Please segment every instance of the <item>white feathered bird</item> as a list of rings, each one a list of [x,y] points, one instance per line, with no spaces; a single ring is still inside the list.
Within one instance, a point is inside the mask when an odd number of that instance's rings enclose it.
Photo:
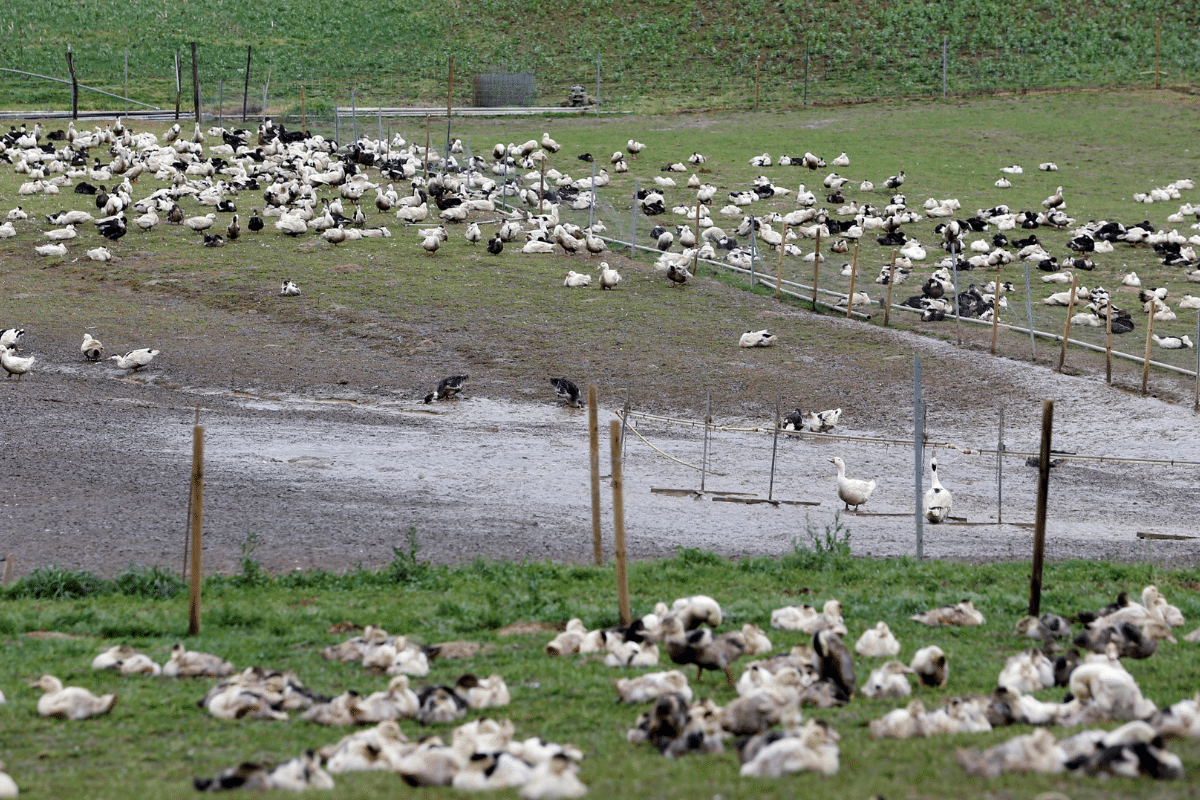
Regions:
[[[952,509],[952,494],[941,485],[937,470],[938,466],[936,456],[931,461],[930,467],[932,475],[932,486],[924,493],[923,504],[923,516],[932,523],[941,523],[949,517]]]

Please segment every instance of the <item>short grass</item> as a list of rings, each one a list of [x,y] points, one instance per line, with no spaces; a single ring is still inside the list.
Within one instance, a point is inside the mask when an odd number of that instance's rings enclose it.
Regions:
[[[541,648],[550,635],[499,637],[495,629],[513,621],[561,622],[578,615],[590,629],[617,623],[612,567],[478,561],[459,567],[427,567],[408,549],[381,573],[294,573],[271,578],[259,572],[250,552],[240,575],[206,580],[202,633],[186,640],[187,595],[158,599],[114,593],[62,599],[16,595],[55,592],[63,576],[31,576],[9,589],[0,609],[0,685],[9,700],[0,710],[4,733],[0,756],[27,796],[156,798],[191,796],[190,779],[248,759],[278,761],[334,741],[346,732],[301,721],[228,723],[212,719],[194,706],[212,682],[123,677],[88,669],[92,656],[115,643],[129,644],[163,662],[174,642],[221,654],[241,668],[252,664],[295,671],[308,686],[326,694],[381,689],[387,677],[321,659],[318,650],[343,638],[326,633],[334,622],[375,623],[428,644],[457,638],[483,642],[488,651],[468,661],[435,661],[428,682],[448,682],[466,671],[504,675],[514,699],[494,715],[514,721],[518,735],[574,742],[585,752],[582,777],[595,797],[866,797],[874,793],[905,798],[1027,796],[1056,789],[1074,798],[1188,797],[1193,791],[1200,744],[1173,742],[1190,778],[1177,784],[1016,775],[988,781],[964,776],[954,761],[955,747],[985,747],[1027,731],[1023,726],[984,734],[902,742],[872,740],[866,725],[901,702],[857,699],[843,709],[805,712],[831,723],[841,735],[841,771],[831,779],[802,774],[777,780],[739,780],[735,754],[667,761],[650,748],[628,745],[623,736],[642,709],[614,703],[613,679],[620,675],[595,657],[546,658]],[[905,660],[919,647],[936,643],[949,653],[952,677],[946,690],[918,692],[929,707],[946,697],[990,691],[1004,659],[1025,645],[1011,630],[1027,606],[1028,568],[1019,564],[972,565],[849,557],[841,533],[808,531],[793,548],[776,556],[731,562],[707,552],[682,549],[675,558],[630,565],[633,613],[647,613],[655,602],[702,591],[717,598],[726,612],[725,630],[752,621],[766,628],[779,651],[808,637],[767,629],[773,607],[841,599],[852,639],[883,618],[902,641]],[[1136,592],[1152,581],[1193,620],[1200,611],[1194,572],[1095,562],[1063,562],[1046,566],[1041,608],[1066,613],[1101,606],[1122,589]],[[35,714],[37,692],[26,686],[46,671],[72,684],[122,696],[111,716],[83,722],[44,721]],[[1146,695],[1165,706],[1196,691],[1190,646],[1182,643],[1129,666]],[[915,611],[969,597],[988,616],[985,626],[969,629],[931,629],[906,620]],[[392,774],[338,776],[334,799],[406,791]],[[736,695],[709,673],[697,690],[724,704]],[[127,579],[124,591],[148,593],[170,579],[146,580]],[[424,729],[409,720],[401,725],[410,738],[449,731],[449,724]],[[49,639],[29,635],[46,629],[79,638]],[[1041,692],[1042,699],[1059,699],[1063,689]],[[859,658],[860,682],[872,665]],[[451,796],[449,790],[421,790],[431,796]]]
[[[941,96],[943,90],[942,43],[948,51],[946,83],[951,94],[1106,85],[1153,85],[1157,18],[1162,20],[1158,62],[1168,85],[1194,83],[1199,71],[1195,8],[1150,0],[1093,0],[1064,9],[1059,3],[1024,0],[1002,6],[983,0],[934,5],[913,0],[863,6],[834,2],[679,0],[650,15],[631,3],[587,2],[534,10],[514,0],[451,3],[431,6],[302,0],[278,9],[200,0],[176,7],[143,0],[119,4],[50,3],[25,6],[7,17],[0,43],[0,65],[66,79],[65,52],[71,47],[80,83],[121,96],[125,91],[127,62],[130,95],[137,101],[171,109],[176,101],[174,58],[181,55],[183,106],[192,104],[190,43],[198,43],[200,82],[205,108],[242,108],[247,48],[252,47],[248,101],[256,108],[267,85],[270,108],[298,104],[302,85],[313,108],[348,104],[353,90],[359,105],[440,104],[446,97],[450,55],[454,55],[455,104],[470,104],[474,72],[525,71],[536,76],[538,105],[558,105],[576,83],[594,93],[599,59],[602,101],[609,110],[748,108],[755,102],[755,72],[760,78],[759,102],[768,107],[894,96]],[[8,73],[0,87],[1,108],[66,108],[70,105],[69,85]],[[120,100],[81,91],[82,107],[120,108]]]

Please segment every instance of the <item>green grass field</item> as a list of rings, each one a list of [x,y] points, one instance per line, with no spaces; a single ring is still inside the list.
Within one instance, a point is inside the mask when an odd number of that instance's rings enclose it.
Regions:
[[[252,664],[295,671],[308,687],[325,694],[382,689],[388,677],[320,658],[319,649],[347,638],[325,632],[335,622],[374,623],[427,644],[460,638],[487,644],[486,653],[465,661],[435,661],[427,682],[449,682],[465,671],[505,676],[513,703],[492,715],[513,720],[518,735],[575,743],[585,752],[581,776],[595,797],[867,797],[873,793],[906,798],[1019,796],[1057,790],[1073,798],[1191,797],[1200,744],[1174,741],[1170,748],[1183,758],[1187,779],[1175,784],[1020,775],[988,780],[965,777],[953,759],[955,747],[986,747],[1029,730],[1022,726],[978,734],[910,741],[872,740],[866,725],[903,702],[856,699],[844,708],[804,713],[827,721],[841,734],[841,771],[828,779],[804,773],[778,780],[739,779],[735,754],[669,760],[624,738],[642,708],[614,703],[613,679],[622,675],[594,656],[546,657],[542,649],[551,634],[501,638],[495,629],[515,621],[561,622],[578,615],[590,629],[617,623],[613,569],[543,563],[507,564],[480,561],[461,567],[426,567],[402,556],[383,573],[297,573],[266,580],[250,561],[242,575],[205,581],[202,635],[186,640],[189,648],[219,653],[241,668]],[[191,796],[190,780],[247,759],[281,761],[336,740],[346,733],[299,720],[220,722],[194,707],[212,681],[121,676],[88,669],[93,655],[116,643],[130,644],[161,662],[186,630],[187,593],[164,598],[113,594],[70,599],[14,598],[13,593],[53,593],[63,582],[34,576],[12,588],[0,608],[0,685],[9,700],[0,710],[4,734],[3,757],[25,796],[158,798]],[[916,692],[929,708],[951,696],[991,692],[1004,658],[1025,646],[1011,631],[1027,604],[1027,567],[1020,564],[971,565],[851,558],[811,541],[776,557],[729,562],[703,551],[682,551],[673,559],[630,565],[633,613],[647,613],[655,601],[703,591],[718,599],[726,614],[725,630],[754,621],[768,631],[777,652],[808,639],[805,635],[768,629],[772,608],[840,598],[852,640],[881,618],[889,622],[902,644],[905,661],[920,645],[939,644],[949,655],[952,676],[946,689]],[[1135,593],[1151,581],[1193,621],[1200,610],[1194,591],[1196,574],[1135,565],[1067,562],[1046,566],[1042,609],[1066,613],[1099,607],[1124,588]],[[37,691],[26,687],[44,671],[97,692],[118,692],[121,700],[110,716],[81,722],[40,719],[35,710]],[[1192,646],[1181,642],[1144,661],[1127,663],[1146,696],[1164,705],[1195,694]],[[936,629],[906,621],[916,611],[970,597],[988,618],[980,628]],[[393,774],[337,775],[333,798],[409,792]],[[708,673],[696,692],[724,704],[736,693]],[[451,724],[423,729],[410,719],[401,724],[409,738],[450,731]],[[78,637],[49,639],[29,635],[39,629]],[[1061,699],[1062,689],[1039,692],[1041,699]],[[858,658],[860,684],[872,665]],[[458,796],[449,790],[424,789],[429,796]],[[127,580],[126,591],[137,591],[148,582]]]
[[[247,45],[253,48],[249,101],[261,103],[261,88],[269,83],[270,106],[297,104],[303,85],[313,106],[347,105],[353,89],[361,106],[444,103],[450,54],[455,55],[455,96],[459,105],[470,103],[473,72],[526,71],[537,77],[538,104],[556,105],[576,83],[593,92],[600,57],[602,102],[612,110],[745,108],[753,104],[756,64],[760,64],[760,102],[771,107],[893,96],[940,96],[943,88],[942,43],[947,40],[950,94],[1107,85],[1145,86],[1154,84],[1156,17],[1162,20],[1159,64],[1168,85],[1194,85],[1200,70],[1196,15],[1186,4],[1094,0],[1072,6],[1029,0],[1003,6],[981,0],[935,5],[909,0],[874,7],[832,2],[677,2],[652,15],[634,4],[586,2],[537,11],[512,0],[454,3],[432,7],[310,0],[270,9],[203,0],[172,7],[139,0],[121,4],[56,3],[24,6],[7,16],[0,44],[0,67],[67,78],[66,49],[72,47],[81,84],[123,95],[127,49],[131,98],[167,108],[175,101],[174,55],[182,54],[184,106],[191,101],[190,42],[198,42],[202,93],[206,106],[217,107],[223,80],[225,107],[241,106]],[[70,105],[69,86],[8,73],[0,86],[0,108],[64,108]],[[118,108],[120,102],[84,91],[79,98],[84,107]]]

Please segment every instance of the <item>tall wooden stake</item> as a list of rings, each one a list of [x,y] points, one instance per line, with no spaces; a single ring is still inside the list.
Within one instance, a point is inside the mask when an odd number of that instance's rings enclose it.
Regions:
[[[614,523],[614,539],[616,562],[616,575],[620,620],[623,625],[628,625],[632,622],[628,588],[623,499],[623,468],[621,423],[613,419],[610,423],[610,446],[612,466],[613,509]]]
[[[181,93],[181,59],[177,50],[174,59],[174,65],[176,88],[175,109],[174,118],[176,122],[180,119]]]
[[[430,135],[430,118],[427,114],[426,119],[426,142],[424,155],[423,176],[427,181],[429,172],[429,161]]]
[[[1142,395],[1145,396],[1148,391],[1148,378],[1150,366],[1152,341],[1155,309],[1155,304],[1152,298],[1150,305],[1150,309],[1148,316],[1147,330],[1144,357],[1142,383]]]
[[[813,311],[817,312],[817,299],[820,255],[820,245],[821,235],[819,229],[815,237],[815,246],[813,254],[813,260],[814,266],[812,300]]]
[[[189,605],[189,635],[198,635],[200,631],[202,544],[203,473],[203,446],[204,428],[197,423],[193,430],[193,459],[190,496],[191,500],[191,559]]]
[[[890,319],[890,309],[892,302],[892,295],[893,287],[896,281],[896,266],[897,250],[893,249],[888,282],[883,326],[888,327]]]
[[[302,84],[300,88],[301,94],[301,111],[302,121],[301,130],[305,132],[307,131],[306,115],[306,103],[305,88]]]
[[[546,182],[545,178],[546,164],[546,158],[544,154],[540,160],[540,175],[539,198],[539,202],[538,207],[540,215],[544,213],[544,197],[546,190]]]
[[[243,100],[242,122],[247,121],[248,92],[251,64],[251,52],[252,46],[248,45],[247,50],[247,59],[245,71],[245,76]]]
[[[598,566],[603,564],[601,525],[599,460],[599,438],[597,396],[596,387],[592,385],[588,388],[589,428],[589,440],[592,514],[593,548],[594,563]]]
[[[193,97],[196,123],[202,123],[201,113],[200,92],[198,73],[197,44],[193,41],[191,45],[193,88]]]
[[[699,225],[700,227],[701,204],[697,198],[695,209],[694,234],[696,241],[694,246],[695,250],[693,257],[693,262],[691,271],[694,276],[698,274],[698,255],[701,247]],[[593,199],[595,196],[593,189]]]
[[[6,585],[9,583],[12,573],[12,567],[15,558],[14,554],[10,553],[6,555],[4,562],[3,574],[0,578],[0,585]]]
[[[857,264],[859,252],[859,245],[856,240],[852,261],[852,268],[850,285],[849,290],[849,294],[847,300],[847,309],[846,316],[848,319],[852,317],[853,302],[856,278]]]
[[[1044,554],[1046,514],[1050,471],[1051,437],[1053,418],[1054,401],[1044,400],[1043,405],[1041,443],[1039,462],[1038,487],[1035,525],[1034,546],[1031,569],[1029,606],[1028,610],[1029,616],[1039,616]]]
[[[1160,89],[1160,45],[1161,23],[1161,18],[1156,20],[1156,32],[1155,71],[1155,89]]]
[[[77,107],[78,95],[78,84],[73,61],[73,54],[68,44],[66,56],[69,71],[71,79],[71,88],[72,120],[78,119],[78,111]]]
[[[1073,274],[1069,298],[1066,322],[1060,350],[1060,356],[1056,371],[1061,373],[1064,365],[1071,325],[1071,321],[1076,296],[1078,277]]]
[[[1107,301],[1106,324],[1106,381],[1108,385],[1112,385],[1112,310],[1111,294]]]

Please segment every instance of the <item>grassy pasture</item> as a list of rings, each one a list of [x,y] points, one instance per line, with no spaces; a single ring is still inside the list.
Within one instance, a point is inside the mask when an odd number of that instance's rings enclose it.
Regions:
[[[1191,797],[1200,749],[1195,742],[1172,742],[1190,777],[1175,785],[1018,775],[991,780],[966,778],[953,760],[955,747],[986,747],[1029,730],[1023,726],[988,733],[902,742],[870,739],[867,723],[903,703],[857,699],[843,709],[805,713],[830,722],[841,736],[841,772],[829,779],[802,774],[775,781],[738,779],[735,754],[667,761],[650,748],[626,744],[624,734],[642,709],[614,703],[612,680],[620,675],[595,657],[546,658],[541,649],[551,635],[499,637],[496,628],[516,620],[558,622],[577,615],[591,628],[616,624],[612,569],[533,562],[519,565],[479,561],[460,567],[427,567],[402,557],[382,573],[295,573],[266,580],[249,561],[241,575],[207,580],[203,631],[187,646],[221,654],[241,668],[251,664],[295,670],[306,685],[324,694],[381,689],[387,677],[321,659],[318,649],[346,638],[325,631],[337,622],[377,623],[426,643],[465,638],[486,644],[484,653],[463,662],[435,661],[428,682],[452,681],[464,671],[505,676],[514,702],[493,715],[514,720],[518,735],[574,742],[586,753],[581,776],[594,796],[661,797],[866,797],[873,793],[907,798],[1029,796],[1056,789],[1073,798]],[[191,796],[190,779],[248,759],[281,760],[336,740],[346,732],[299,721],[226,723],[213,719],[194,707],[211,682],[129,677],[89,670],[90,659],[103,648],[126,642],[162,662],[186,628],[186,594],[165,599],[111,595],[56,600],[43,598],[6,599],[0,607],[0,684],[9,700],[0,710],[4,740],[0,753],[25,796],[154,798]],[[709,553],[684,549],[673,559],[630,565],[634,613],[646,613],[654,602],[704,590],[719,599],[726,613],[726,629],[754,621],[766,629],[773,607],[840,598],[852,639],[882,618],[896,631],[906,661],[918,647],[936,643],[950,655],[951,679],[947,689],[918,692],[929,708],[947,697],[990,691],[1004,659],[1024,646],[1011,630],[1026,605],[1027,571],[1021,564],[966,565],[898,560],[852,559],[818,539],[774,557],[728,562]],[[1193,621],[1200,610],[1194,591],[1196,574],[1137,565],[1067,562],[1046,566],[1042,608],[1065,612],[1098,607],[1124,588],[1135,592],[1152,581]],[[46,671],[97,692],[120,692],[120,702],[108,717],[82,722],[43,720],[35,714],[37,692],[26,685]],[[1129,667],[1147,696],[1164,705],[1195,693],[1192,646],[1181,642]],[[909,614],[969,596],[988,618],[979,629],[932,629],[907,621]],[[457,797],[450,790],[408,790],[391,774],[338,775],[334,799],[397,792]],[[736,693],[709,674],[697,688],[698,695],[728,703]],[[777,651],[805,640],[805,635],[767,630]],[[401,725],[409,738],[450,731],[450,724],[424,729],[408,720]],[[44,639],[27,634],[48,629],[80,638]],[[857,659],[860,683],[873,664]],[[1060,699],[1063,689],[1040,692],[1041,699]]]
[[[597,55],[601,62],[601,98],[609,108],[635,111],[747,107],[753,102],[756,62],[761,59],[761,101],[767,106],[794,106],[804,102],[807,64],[809,101],[826,102],[887,96],[941,96],[943,40],[948,43],[948,90],[953,94],[1104,85],[1153,86],[1156,17],[1162,19],[1160,64],[1168,86],[1194,84],[1199,73],[1196,12],[1186,4],[1101,0],[1067,6],[1053,0],[1026,0],[1002,6],[983,0],[936,5],[910,0],[870,6],[831,2],[676,2],[651,15],[630,4],[588,1],[536,11],[514,0],[487,0],[430,6],[304,0],[276,9],[200,0],[176,7],[138,0],[120,4],[51,2],[12,9],[0,38],[0,66],[66,79],[65,50],[72,47],[81,83],[122,95],[127,49],[131,97],[166,108],[176,99],[172,57],[182,53],[184,106],[191,100],[190,41],[199,44],[201,87],[206,106],[216,109],[220,82],[224,81],[226,108],[241,104],[247,45],[253,48],[250,101],[261,102],[261,87],[269,83],[272,106],[297,104],[302,84],[311,103],[348,105],[351,89],[361,104],[439,104],[445,97],[449,55],[454,54],[456,103],[471,102],[470,74],[492,70],[531,71],[537,78],[539,104],[557,105],[575,83],[594,92]],[[0,108],[68,108],[69,86],[8,73],[0,84]],[[115,100],[82,91],[80,101],[85,108],[114,108]]]

